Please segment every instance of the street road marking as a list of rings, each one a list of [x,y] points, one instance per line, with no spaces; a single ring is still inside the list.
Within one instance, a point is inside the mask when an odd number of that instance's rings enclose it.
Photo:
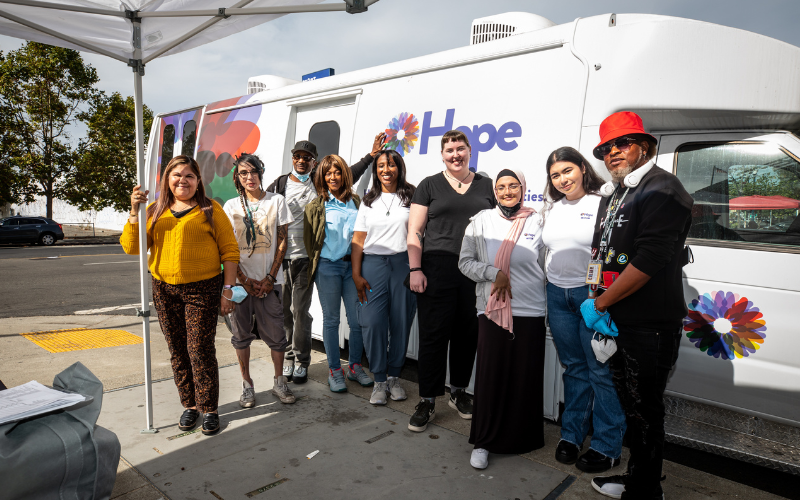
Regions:
[[[131,304],[119,306],[114,306],[102,308],[87,310],[75,311],[74,314],[77,315],[83,315],[100,314],[113,311],[129,309],[135,309],[141,307],[141,303],[134,303],[136,304]],[[150,305],[154,304],[151,301]]]
[[[136,260],[138,261],[121,261],[109,262],[91,263],[87,263],[83,264],[84,266],[91,265],[97,265],[112,264],[133,263],[137,263],[140,261]]]
[[[289,480],[288,478],[283,478],[279,480],[262,487],[258,489],[245,494],[246,497],[251,498],[256,495],[275,487]]]
[[[75,329],[70,329],[23,333],[21,335],[42,348],[52,353],[57,353],[106,347],[139,344],[143,343],[143,339],[124,330],[73,328]]]

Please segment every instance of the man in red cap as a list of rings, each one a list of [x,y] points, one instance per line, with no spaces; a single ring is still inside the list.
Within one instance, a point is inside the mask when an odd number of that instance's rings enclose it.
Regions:
[[[644,130],[641,118],[633,112],[618,112],[606,118],[600,126],[601,142],[593,151],[595,157],[604,161],[613,181],[602,188],[607,201],[601,205],[596,225],[588,280],[599,287],[597,298],[590,298],[582,304],[581,311],[587,326],[599,332],[616,337],[617,351],[610,361],[615,385],[626,416],[630,454],[626,475],[594,477],[592,484],[597,491],[612,498],[646,500],[663,498],[661,475],[665,413],[663,396],[670,371],[677,359],[682,321],[687,312],[683,297],[681,268],[686,263],[688,251],[683,247],[691,224],[692,199],[675,176],[653,164],[657,140]]]

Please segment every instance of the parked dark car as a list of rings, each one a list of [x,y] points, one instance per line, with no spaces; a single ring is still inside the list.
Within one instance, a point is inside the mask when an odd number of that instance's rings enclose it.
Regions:
[[[53,220],[43,217],[21,216],[13,216],[0,220],[0,243],[33,243],[48,246],[55,244],[59,240],[64,240],[64,235],[62,226]]]

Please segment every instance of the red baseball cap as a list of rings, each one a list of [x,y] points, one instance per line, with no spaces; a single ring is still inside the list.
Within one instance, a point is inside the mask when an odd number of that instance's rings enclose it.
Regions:
[[[597,151],[600,146],[610,141],[629,134],[637,134],[644,135],[650,138],[653,142],[657,144],[657,139],[651,135],[645,132],[642,120],[640,116],[633,112],[627,111],[622,111],[613,114],[604,119],[600,126],[599,133],[601,141],[593,150],[593,155],[598,159],[603,159]]]

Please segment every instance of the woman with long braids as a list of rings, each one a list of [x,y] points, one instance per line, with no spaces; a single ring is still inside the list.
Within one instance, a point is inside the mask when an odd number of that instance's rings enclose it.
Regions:
[[[599,190],[604,182],[580,153],[572,147],[561,147],[550,154],[546,163],[547,183],[543,213],[543,242],[549,250],[546,261],[547,279],[547,303],[549,323],[560,361],[566,368],[563,378],[565,403],[562,419],[561,438],[554,455],[559,462],[573,464],[582,471],[592,473],[602,472],[619,463],[623,436],[626,430],[625,417],[614,386],[608,364],[598,362],[591,346],[593,331],[586,327],[579,308],[589,295],[589,287],[585,282],[596,218],[601,200]],[[593,430],[590,448],[583,456],[578,456],[591,425]]]
[[[287,248],[287,226],[293,220],[283,195],[262,190],[264,165],[256,155],[244,153],[234,161],[233,181],[239,196],[225,202],[224,210],[232,222],[241,255],[237,277],[237,281],[249,294],[239,305],[231,317],[232,343],[236,351],[242,377],[242,392],[239,403],[243,408],[255,407],[255,391],[249,368],[250,346],[256,336],[253,332],[255,326],[259,336],[270,348],[274,368],[273,393],[284,404],[295,403],[295,398],[288,386],[288,378],[281,373],[288,344],[283,327],[283,311],[281,292],[284,277],[281,271],[282,262]]]
[[[195,427],[202,412],[202,434],[215,435],[221,429],[217,412],[219,392],[219,375],[214,342],[215,338],[218,312],[229,314],[235,310],[232,288],[235,284],[239,251],[230,222],[220,204],[206,197],[198,163],[191,157],[179,154],[170,161],[162,176],[157,200],[147,208],[147,243],[150,253],[148,261],[152,279],[153,300],[161,328],[169,348],[175,381],[184,410],[179,422],[180,430],[189,430]],[[138,255],[139,205],[147,202],[148,191],[143,191],[138,184],[131,193],[131,213],[119,242],[127,254]],[[225,273],[219,273],[222,264]]]
[[[370,403],[374,405],[386,405],[388,395],[393,401],[405,400],[407,396],[400,383],[399,375],[405,361],[410,331],[416,311],[416,297],[403,283],[409,272],[407,241],[409,207],[416,187],[406,181],[406,168],[402,157],[395,150],[385,150],[380,152],[373,163],[371,190],[365,195],[357,215],[351,248],[352,258],[352,274],[359,300],[358,317],[361,326],[365,349],[375,381]]]

